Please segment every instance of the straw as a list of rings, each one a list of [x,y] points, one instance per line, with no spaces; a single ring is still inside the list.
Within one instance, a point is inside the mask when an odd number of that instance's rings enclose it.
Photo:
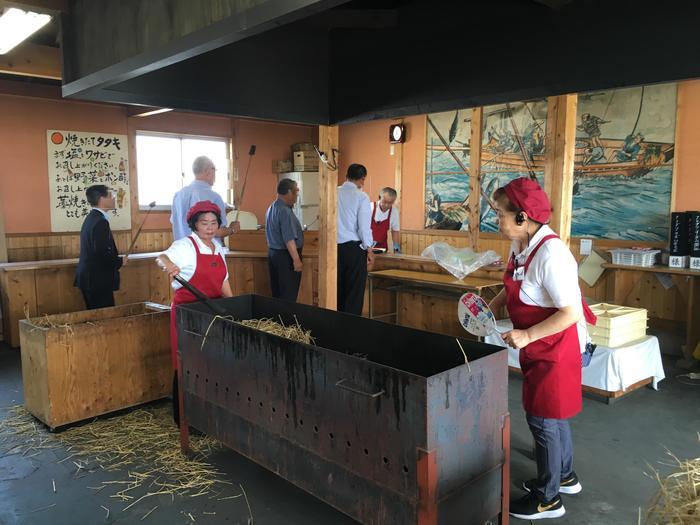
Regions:
[[[191,436],[190,443],[191,457],[185,457],[180,450],[178,428],[173,424],[170,406],[142,408],[110,417],[96,419],[83,425],[67,429],[53,435],[42,426],[37,426],[33,417],[21,406],[5,407],[6,417],[0,419],[0,443],[10,448],[0,447],[0,457],[12,449],[22,453],[37,450],[71,451],[66,457],[58,457],[56,463],[72,462],[76,469],[75,474],[81,477],[99,471],[127,470],[126,477],[100,482],[98,486],[86,485],[88,489],[98,492],[108,486],[112,492],[110,497],[127,504],[121,511],[126,511],[146,499],[160,494],[187,497],[221,494],[229,483],[222,474],[206,461],[206,457],[222,445],[208,436]]]
[[[667,449],[667,454],[674,461],[670,464],[675,470],[663,479],[655,468],[651,475],[658,483],[660,488],[651,500],[646,515],[644,523],[651,525],[683,525],[696,524],[700,522],[700,457],[688,460],[681,460]]]

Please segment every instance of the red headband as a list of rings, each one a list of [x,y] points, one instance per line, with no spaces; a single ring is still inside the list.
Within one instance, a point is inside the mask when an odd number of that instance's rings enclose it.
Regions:
[[[186,220],[188,221],[196,214],[202,212],[211,212],[216,214],[220,214],[220,209],[214,202],[207,200],[197,202],[191,207],[187,213]]]
[[[527,178],[519,178],[513,180],[503,188],[506,194],[512,203],[535,221],[545,224],[549,222],[551,215],[551,205],[547,195],[537,182]]]

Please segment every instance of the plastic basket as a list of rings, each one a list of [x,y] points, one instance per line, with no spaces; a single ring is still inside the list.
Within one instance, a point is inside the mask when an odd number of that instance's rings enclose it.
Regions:
[[[623,248],[607,250],[612,254],[612,264],[622,265],[648,267],[654,266],[657,254],[659,254],[662,250],[656,250],[622,249]]]

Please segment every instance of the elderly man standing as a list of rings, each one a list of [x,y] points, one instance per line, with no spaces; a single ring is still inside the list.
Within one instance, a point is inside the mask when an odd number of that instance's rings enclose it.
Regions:
[[[293,211],[293,207],[297,200],[299,189],[295,181],[286,178],[279,181],[277,188],[277,198],[267,210],[265,228],[268,247],[268,262],[272,297],[293,301],[297,300],[303,265],[301,256],[304,243],[304,237],[301,224]]]
[[[394,252],[400,253],[400,234],[399,211],[393,207],[397,197],[397,192],[393,188],[385,187],[380,191],[379,200],[372,203],[372,213],[371,228],[376,248],[388,249],[388,236],[390,230],[391,232],[392,240]]]
[[[338,311],[361,315],[363,306],[368,267],[374,260],[372,249],[374,242],[371,230],[371,206],[369,198],[362,190],[368,172],[362,164],[351,164],[348,168],[345,183],[337,189],[337,258],[338,262],[337,291]]]
[[[216,168],[211,159],[205,156],[199,156],[193,161],[192,170],[196,179],[174,195],[170,220],[173,228],[173,240],[175,241],[188,236],[191,232],[186,219],[187,212],[196,203],[202,201],[212,201],[220,208],[221,225],[216,233],[216,237],[223,238],[234,233],[239,230],[239,222],[234,222],[229,228],[226,221],[226,206],[221,196],[212,189],[216,176]]]

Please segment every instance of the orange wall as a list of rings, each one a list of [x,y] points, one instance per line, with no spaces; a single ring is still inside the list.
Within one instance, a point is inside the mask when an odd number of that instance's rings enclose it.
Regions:
[[[340,166],[338,171],[339,183],[344,181],[348,166],[353,163],[363,164],[367,169],[368,173],[364,189],[372,200],[376,200],[382,187],[395,187],[395,171],[397,156],[390,153],[389,126],[397,120],[381,120],[340,126],[339,133]],[[425,118],[421,116],[403,118],[407,131],[407,140],[403,145],[403,173],[399,207],[401,212],[402,229],[415,229],[422,228],[423,220],[423,191],[422,187],[425,132]]]
[[[0,192],[0,206],[4,215],[6,232],[13,233],[49,232],[51,228],[50,219],[46,130],[52,128],[68,130],[127,134],[126,109],[122,107],[70,102],[18,96],[0,95]]]
[[[677,137],[676,151],[678,155],[675,168],[676,183],[674,188],[675,200],[674,211],[681,211],[700,210],[700,176],[698,172],[700,165],[700,120],[700,80],[693,80],[679,83],[678,94],[678,106],[676,138]]]
[[[50,225],[46,129],[53,128],[70,130],[125,134],[139,130],[200,135],[229,138],[233,135],[240,178],[238,186],[242,186],[250,144],[256,144],[257,151],[250,168],[242,209],[255,213],[259,221],[263,221],[266,208],[275,199],[277,175],[272,172],[272,160],[291,159],[291,143],[307,141],[316,142],[317,127],[244,120],[198,114],[171,112],[143,118],[127,117],[127,107],[65,100],[56,97],[56,91],[44,90],[40,96],[25,96],[21,94],[25,88],[19,83],[0,82],[0,209],[4,216],[6,233],[41,233],[50,231]],[[145,229],[170,228],[169,212],[152,212],[147,221]],[[135,219],[140,222],[142,214]]]

